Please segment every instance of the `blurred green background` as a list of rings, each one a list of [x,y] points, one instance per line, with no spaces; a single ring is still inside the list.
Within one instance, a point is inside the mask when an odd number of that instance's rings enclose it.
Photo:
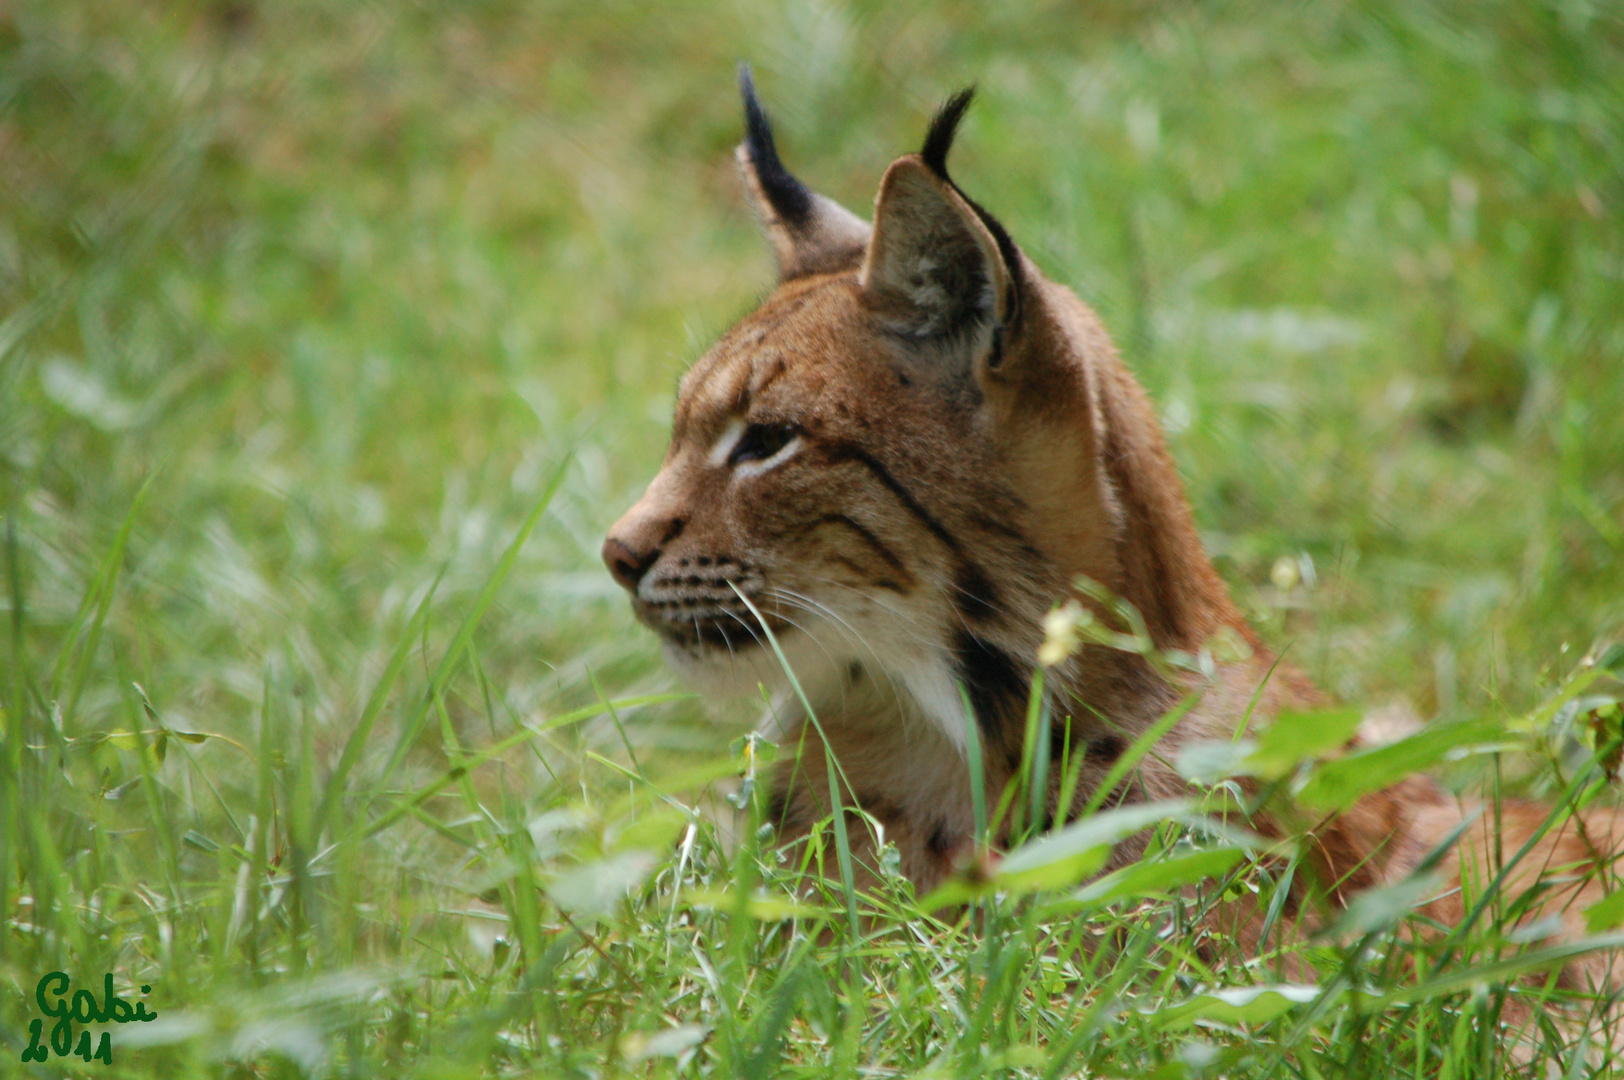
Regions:
[[[505,586],[481,636],[494,682],[519,714],[580,691],[589,667],[618,688],[663,676],[595,555],[602,534],[657,467],[678,373],[770,285],[770,261],[739,193],[728,152],[740,134],[733,65],[752,61],[790,166],[822,191],[865,213],[887,161],[914,148],[935,104],[970,80],[982,91],[955,154],[956,175],[1044,268],[1097,307],[1159,405],[1210,549],[1264,630],[1336,694],[1366,704],[1404,696],[1429,716],[1529,704],[1546,678],[1624,622],[1624,33],[1618,4],[950,4],[23,3],[0,6],[0,505],[15,540],[29,654],[47,667],[143,482],[117,594],[73,722],[91,725],[116,701],[114,670],[130,672],[177,716],[220,728],[249,722],[268,661],[284,664],[337,738],[406,611],[443,570],[436,604],[465,605],[564,453],[576,454],[559,498]]]
[[[703,1061],[727,1069],[733,1039],[769,1072],[788,1006],[823,977],[811,937],[793,939],[814,980],[779,962],[774,928],[728,939],[653,883],[599,941],[570,921],[560,897],[614,868],[641,882],[689,819],[626,777],[720,758],[747,713],[719,728],[692,699],[534,735],[568,708],[672,685],[596,555],[603,534],[658,467],[678,374],[771,285],[771,262],[735,180],[736,62],[751,61],[789,166],[820,190],[863,212],[888,161],[916,148],[934,106],[965,82],[982,88],[954,153],[955,176],[1046,270],[1097,308],[1159,407],[1209,548],[1258,627],[1331,691],[1361,706],[1407,700],[1426,718],[1521,712],[1542,699],[1595,641],[1624,629],[1624,5],[1598,2],[1148,3],[418,3],[0,0],[0,770],[0,1016],[8,1040],[34,1012],[28,988],[54,966],[160,986],[163,1010],[192,1012],[134,1061],[153,1076],[315,1074],[337,1041],[349,1075],[391,1075],[424,1053],[587,1074],[630,1033],[719,1016]],[[811,1076],[832,1030],[841,1059],[923,1067],[960,1015],[946,975],[934,1003],[793,1034]],[[668,883],[729,884],[726,847],[705,828]],[[1070,1016],[1013,1006],[1003,1040],[1070,1038]],[[885,993],[947,963],[956,940],[876,974]],[[562,486],[504,578],[500,561],[564,461]],[[501,582],[467,653],[455,635],[490,581]],[[123,731],[212,733],[142,754]],[[1210,975],[1151,966],[1149,997]],[[463,777],[464,749],[527,742]],[[704,993],[686,947],[724,966]],[[1418,1062],[1439,1043],[1428,1012],[1413,1037]],[[269,1046],[285,1067],[231,1071]],[[981,1028],[969,1027],[964,1050],[980,1076]],[[1059,952],[1041,939],[1028,950],[1032,971]],[[1369,1076],[1355,1028],[1348,1075]],[[358,729],[341,783],[327,771]],[[707,928],[672,952],[673,925]]]

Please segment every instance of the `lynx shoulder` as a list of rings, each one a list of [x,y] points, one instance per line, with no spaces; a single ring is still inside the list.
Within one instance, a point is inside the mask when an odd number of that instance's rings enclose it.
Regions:
[[[784,686],[785,677],[763,631],[770,628],[813,707],[845,778],[840,798],[882,822],[915,886],[927,890],[952,869],[974,833],[967,747],[977,740],[989,801],[995,801],[1022,763],[1026,713],[1047,614],[1069,601],[1110,620],[1102,595],[1131,604],[1156,651],[1194,653],[1219,636],[1231,645],[1197,703],[1106,800],[1118,802],[1183,795],[1188,785],[1168,764],[1184,740],[1233,736],[1244,715],[1265,723],[1281,710],[1320,703],[1315,687],[1269,652],[1244,621],[1200,543],[1183,489],[1151,407],[1094,313],[1072,291],[1047,279],[996,220],[951,179],[946,158],[971,94],[955,95],[935,117],[920,152],[897,158],[882,176],[870,222],[810,190],[783,166],[746,70],[741,76],[747,131],[737,161],[777,261],[779,282],[767,300],[724,335],[681,381],[668,455],[645,494],[610,531],[602,556],[680,675],[709,695]],[[1046,811],[1052,821],[1080,814],[1128,746],[1193,688],[1137,652],[1089,644],[1043,672],[1053,723]],[[1317,827],[1311,846],[1331,899],[1408,872],[1473,813],[1424,780],[1412,779]],[[772,818],[790,842],[831,812],[819,737],[817,768],[785,754],[773,783]],[[1515,852],[1544,818],[1532,805],[1508,805],[1498,843]],[[786,745],[805,741],[798,698],[781,691],[768,727]],[[1534,866],[1582,857],[1570,832],[1548,834]],[[1469,825],[1450,859],[1494,857],[1484,825]]]

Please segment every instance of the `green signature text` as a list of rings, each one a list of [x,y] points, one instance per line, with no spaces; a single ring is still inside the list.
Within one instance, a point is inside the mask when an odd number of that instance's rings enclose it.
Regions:
[[[57,1020],[50,1030],[48,1041],[44,1036],[44,1019],[34,1019],[30,1024],[30,1044],[22,1053],[22,1062],[46,1062],[53,1052],[58,1057],[77,1055],[87,1062],[97,1060],[110,1065],[112,1061],[110,1032],[103,1031],[93,1052],[90,1031],[82,1030],[76,1046],[74,1040],[74,1025],[101,1025],[152,1021],[158,1013],[147,1011],[145,1002],[138,1001],[133,1005],[115,994],[112,973],[105,974],[103,994],[99,1002],[93,990],[79,988],[70,995],[71,979],[65,972],[56,971],[43,976],[36,985],[35,999],[41,1013]],[[152,987],[143,984],[140,989],[142,995],[150,994]]]

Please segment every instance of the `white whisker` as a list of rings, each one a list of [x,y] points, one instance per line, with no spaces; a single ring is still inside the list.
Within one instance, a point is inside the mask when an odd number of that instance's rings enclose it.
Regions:
[[[827,620],[853,644],[868,655],[871,662],[865,665],[870,671],[883,677],[894,696],[900,696],[900,690],[889,667],[878,651],[857,628],[837,612],[806,594],[775,585],[769,590],[776,599]]]

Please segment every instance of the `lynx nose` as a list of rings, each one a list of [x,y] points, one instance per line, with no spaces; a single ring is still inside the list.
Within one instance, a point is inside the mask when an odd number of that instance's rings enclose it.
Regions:
[[[601,552],[602,559],[617,582],[628,591],[635,592],[640,581],[659,556],[659,549],[635,551],[625,542],[612,533],[604,542]]]
[[[611,573],[621,586],[634,593],[640,582],[661,555],[665,547],[683,531],[687,521],[680,517],[670,518],[660,515],[646,516],[638,513],[636,507],[612,528],[602,547],[601,557]]]

